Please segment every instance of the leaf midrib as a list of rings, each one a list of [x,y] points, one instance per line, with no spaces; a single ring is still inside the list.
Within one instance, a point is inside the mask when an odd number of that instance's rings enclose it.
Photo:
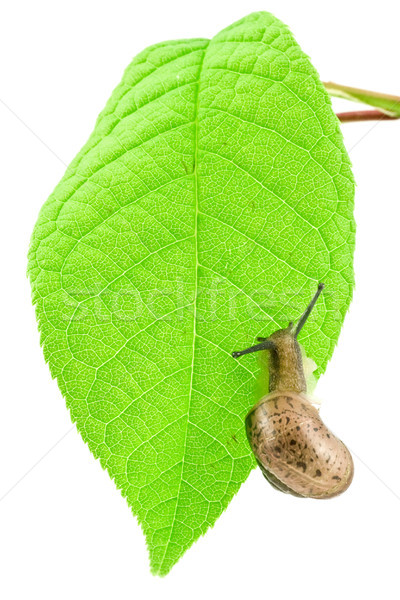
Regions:
[[[198,237],[199,197],[198,163],[199,111],[201,73],[209,43],[204,49],[202,58],[199,64],[195,102],[194,121],[194,141],[195,145],[194,154],[194,187],[195,203],[194,226],[195,264],[195,278],[193,308],[193,335],[192,354],[190,384],[188,406],[183,444],[183,449],[181,465],[181,473],[176,498],[175,510],[172,519],[170,534],[165,546],[164,553],[160,562],[158,571],[162,574],[165,558],[171,541],[176,519],[183,477],[189,420],[193,386],[194,364],[195,357],[196,337],[197,301],[198,279],[198,270],[199,266],[198,253]]]

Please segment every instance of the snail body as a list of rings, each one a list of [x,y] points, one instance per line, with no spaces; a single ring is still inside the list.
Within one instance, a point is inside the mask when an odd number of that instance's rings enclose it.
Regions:
[[[353,478],[354,467],[351,455],[345,444],[327,428],[307,394],[307,389],[300,347],[297,341],[297,336],[308,317],[323,287],[320,283],[317,292],[295,329],[291,322],[288,327],[277,331],[267,338],[259,338],[262,343],[241,352],[232,353],[234,357],[260,350],[269,350],[269,394],[264,397],[251,409],[246,418],[246,431],[250,446],[264,475],[271,485],[280,491],[297,496],[319,499],[337,496],[348,488]]]

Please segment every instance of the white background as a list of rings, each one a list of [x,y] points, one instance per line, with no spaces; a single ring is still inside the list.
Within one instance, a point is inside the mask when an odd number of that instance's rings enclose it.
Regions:
[[[59,2],[38,0],[4,5],[0,21],[1,247],[1,335],[0,498],[0,596],[5,599],[168,599],[261,598],[306,599],[399,598],[398,578],[400,527],[400,411],[399,234],[400,207],[399,150],[400,122],[348,124],[342,127],[358,184],[356,196],[357,244],[355,261],[356,291],[335,354],[316,390],[323,400],[322,415],[327,424],[347,442],[354,454],[356,473],[352,487],[342,496],[330,501],[301,500],[275,492],[255,470],[214,527],[190,549],[164,580],[150,575],[145,540],[130,510],[71,425],[64,401],[43,360],[25,273],[28,242],[40,207],[90,133],[95,120],[132,57],[148,45],[167,39],[210,36],[253,10],[268,10],[288,24],[324,79],[400,95],[399,42],[399,11],[397,2],[274,0],[264,2],[228,0],[93,1],[71,0]]]

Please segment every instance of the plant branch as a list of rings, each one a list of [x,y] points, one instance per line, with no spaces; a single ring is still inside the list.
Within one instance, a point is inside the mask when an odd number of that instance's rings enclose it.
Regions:
[[[400,97],[398,96],[392,95],[346,86],[332,82],[324,82],[324,86],[330,95],[333,96],[349,100],[363,103],[371,106],[378,110],[382,114],[394,118],[400,118]],[[349,119],[352,120],[366,120],[364,119]],[[370,116],[372,118],[378,118]]]
[[[400,118],[400,116],[391,116],[385,113],[380,110],[362,110],[358,111],[354,111],[337,113],[337,117],[342,123],[351,122],[369,121],[376,120],[395,120]]]

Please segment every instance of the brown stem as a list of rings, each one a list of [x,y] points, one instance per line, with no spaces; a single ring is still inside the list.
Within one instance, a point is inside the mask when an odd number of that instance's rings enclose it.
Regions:
[[[366,104],[392,117],[400,117],[400,97],[392,95],[346,86],[332,82],[324,82],[324,86],[330,95],[341,98]]]
[[[349,122],[355,122],[377,120],[395,120],[400,117],[391,116],[382,112],[379,110],[361,110],[359,111],[354,111],[337,113],[337,116],[340,121],[344,123]]]

